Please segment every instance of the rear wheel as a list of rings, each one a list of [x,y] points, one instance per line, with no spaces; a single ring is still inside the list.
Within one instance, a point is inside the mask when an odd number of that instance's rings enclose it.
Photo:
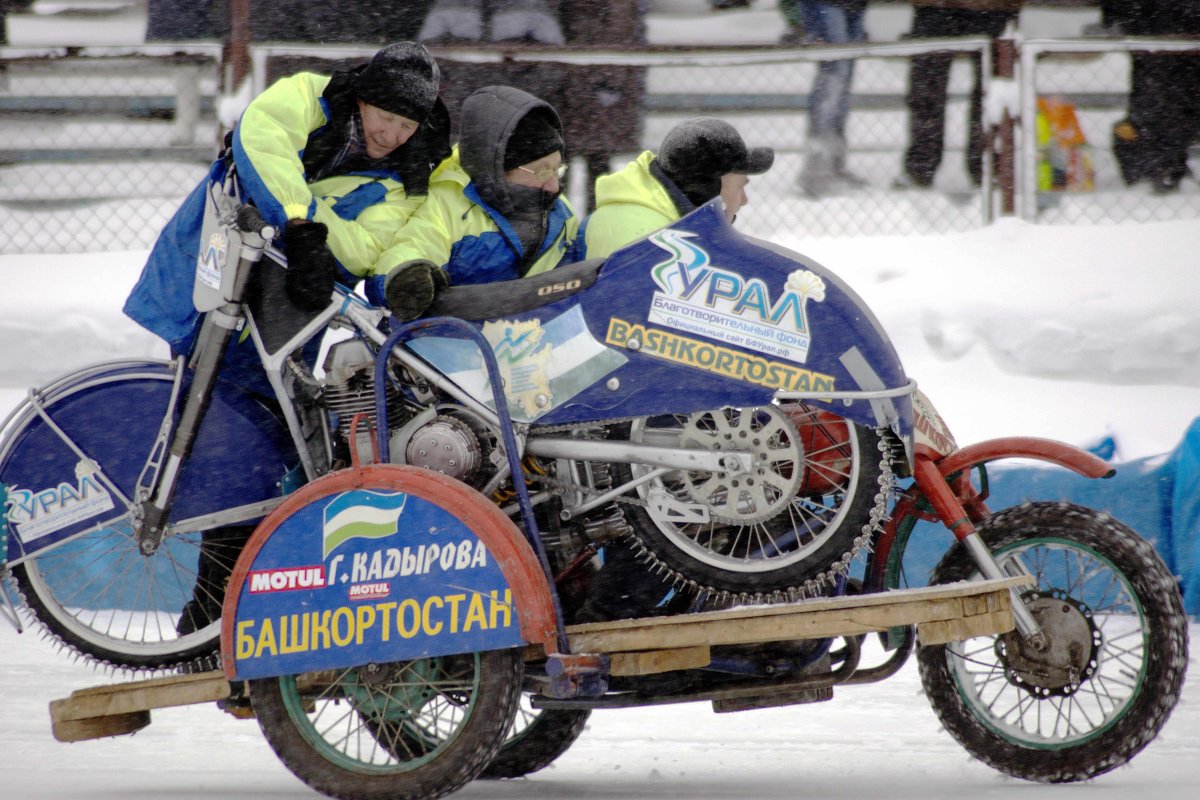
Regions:
[[[1128,528],[1105,514],[1073,505],[1040,503],[999,511],[980,525],[977,532],[1008,573],[1031,573],[1037,584],[1023,594],[1024,603],[1039,623],[1047,641],[1043,650],[1032,648],[1017,632],[922,648],[919,654],[920,673],[927,695],[946,729],[973,755],[1003,773],[1031,781],[1060,782],[1087,780],[1128,762],[1158,734],[1179,699],[1188,659],[1188,628],[1176,582],[1151,545]],[[979,579],[979,572],[963,547],[955,547],[935,569],[933,584]]]
[[[726,408],[706,412],[638,419],[632,423],[628,438],[638,443],[716,451],[729,450],[751,451],[755,461],[750,473],[673,471],[645,482],[638,489],[640,502],[629,515],[641,547],[676,581],[708,593],[739,599],[790,599],[819,593],[838,575],[843,573],[886,510],[886,458],[877,433],[802,403],[744,409]],[[647,475],[652,468],[634,465],[624,478]]]
[[[519,649],[429,658],[249,681],[249,694],[256,717],[269,744],[289,770],[314,790],[341,800],[429,800],[449,794],[479,775],[495,754],[510,728],[520,695],[523,663]]]

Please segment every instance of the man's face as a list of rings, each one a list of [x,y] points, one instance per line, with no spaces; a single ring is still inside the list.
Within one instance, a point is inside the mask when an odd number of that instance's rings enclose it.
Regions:
[[[561,153],[556,151],[535,161],[520,166],[511,170],[506,171],[504,175],[507,181],[514,184],[529,187],[538,188],[550,193],[558,193],[561,188],[561,177],[559,173],[562,169],[563,159]]]
[[[738,173],[726,173],[721,178],[720,196],[724,203],[728,220],[732,223],[738,211],[749,202],[746,191],[746,187],[749,182],[749,176]]]
[[[383,158],[399,147],[406,143],[419,128],[419,123],[411,119],[392,113],[358,99],[358,105],[362,121],[367,155],[373,159]]]

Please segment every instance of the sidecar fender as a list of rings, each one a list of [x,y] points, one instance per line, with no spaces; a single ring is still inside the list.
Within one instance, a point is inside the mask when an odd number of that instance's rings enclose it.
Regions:
[[[977,443],[954,451],[936,461],[937,472],[947,478],[990,462],[1011,458],[1032,459],[1064,467],[1087,478],[1110,478],[1117,472],[1112,465],[1092,454],[1066,443],[1035,437],[1003,437]],[[881,591],[898,587],[901,563],[908,539],[918,519],[927,518],[933,513],[919,487],[914,484],[894,506],[890,519],[876,542],[866,573],[865,591]]]
[[[466,485],[442,475],[404,465],[378,464],[330,473],[294,493],[259,525],[234,568],[223,609],[222,648],[224,670],[231,681],[538,644],[554,650],[557,620],[545,572],[522,532],[490,501]]]

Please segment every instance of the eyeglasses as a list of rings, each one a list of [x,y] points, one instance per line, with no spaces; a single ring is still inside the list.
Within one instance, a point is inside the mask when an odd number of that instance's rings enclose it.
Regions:
[[[568,164],[564,163],[556,167],[536,171],[523,166],[518,166],[517,169],[534,175],[540,183],[545,183],[554,178],[561,181],[567,172],[568,168]]]

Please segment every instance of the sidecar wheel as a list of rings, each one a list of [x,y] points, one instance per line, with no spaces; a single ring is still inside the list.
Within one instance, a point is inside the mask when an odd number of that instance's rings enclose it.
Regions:
[[[522,695],[520,706],[508,735],[495,757],[479,777],[486,779],[518,778],[545,768],[566,752],[583,733],[591,713],[589,710],[556,710],[536,709],[528,704],[528,695]]]
[[[1037,503],[996,512],[977,528],[985,543],[1010,573],[1020,563],[1036,578],[1036,586],[1024,592],[1024,601],[1046,633],[1049,647],[1039,653],[1026,646],[1017,632],[922,648],[919,654],[920,674],[929,700],[945,728],[975,757],[1006,774],[1037,782],[1065,782],[1091,779],[1127,762],[1157,736],[1179,699],[1188,659],[1188,628],[1176,582],[1151,545],[1127,527],[1103,513],[1064,503]],[[935,569],[932,584],[980,578],[964,547],[956,546]]]
[[[663,416],[633,421],[628,436],[634,442],[711,450],[750,449],[755,457],[755,471],[748,475],[687,471],[671,472],[641,485],[638,490],[641,502],[626,511],[642,550],[647,553],[653,565],[677,582],[714,597],[738,600],[791,599],[816,594],[845,571],[886,509],[887,493],[884,476],[888,458],[878,433],[801,403],[745,409],[727,408],[684,416]],[[622,480],[649,472],[647,467],[616,465]],[[707,515],[708,521],[689,521],[695,515]],[[658,496],[679,506],[663,505]]]
[[[489,764],[511,726],[521,692],[523,665],[520,649],[437,657],[249,681],[249,696],[261,729],[273,750],[291,772],[316,791],[339,800],[430,800],[449,794],[475,778]]]

